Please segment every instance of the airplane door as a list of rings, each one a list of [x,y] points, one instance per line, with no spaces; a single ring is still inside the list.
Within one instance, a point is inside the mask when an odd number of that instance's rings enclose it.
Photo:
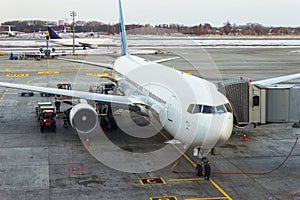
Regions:
[[[174,122],[175,107],[176,103],[176,96],[172,96],[169,101],[168,106],[167,114],[168,120],[168,121],[173,122]]]

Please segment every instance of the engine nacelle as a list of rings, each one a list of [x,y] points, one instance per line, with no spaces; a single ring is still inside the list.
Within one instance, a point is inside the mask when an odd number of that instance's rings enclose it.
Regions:
[[[79,131],[82,133],[87,133],[92,131],[96,128],[98,121],[98,116],[94,108],[88,104],[83,103],[79,103],[81,104],[78,104],[71,109],[69,117],[70,119],[71,126],[78,131]]]

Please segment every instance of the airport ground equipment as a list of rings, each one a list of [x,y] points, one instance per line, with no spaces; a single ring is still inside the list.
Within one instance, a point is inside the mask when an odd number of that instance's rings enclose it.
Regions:
[[[51,131],[56,132],[56,123],[55,114],[54,110],[50,109],[48,110],[43,110],[41,115],[40,118],[40,129],[42,133],[46,130],[53,130]]]
[[[66,103],[70,105],[74,104],[72,103],[72,99],[69,98],[69,97],[61,95],[55,95],[55,104],[57,112],[60,112],[60,109],[61,103]],[[58,89],[71,90],[72,90],[72,87],[70,83],[60,82],[62,83],[58,83],[57,86]]]
[[[108,128],[115,129],[113,130],[117,129],[117,124],[114,119],[113,117],[111,105],[106,104],[101,102],[97,102],[96,105],[96,111],[99,117],[100,121],[100,125],[103,130],[105,130]],[[90,86],[89,92],[104,94],[114,94],[114,91],[116,87],[116,83],[112,82],[99,82],[98,84],[94,84]]]
[[[38,120],[40,120],[40,118],[43,112],[43,110],[53,110],[54,112],[54,107],[51,102],[38,102],[37,108],[36,106],[35,109],[36,115]]]
[[[117,128],[117,124],[114,118],[112,113],[112,109],[110,105],[104,104],[100,102],[99,101],[96,105],[96,111],[100,120],[100,126],[103,130],[107,130],[105,129],[110,128],[116,130]]]
[[[95,93],[106,94],[113,94],[114,91],[116,87],[116,83],[112,82],[101,82],[97,84],[96,85],[94,84],[93,83],[90,87],[89,92]]]
[[[18,60],[18,56],[17,56],[12,53],[11,52],[9,59],[12,60]]]
[[[27,96],[31,97],[35,95],[34,94],[32,91],[21,91],[23,92],[19,92],[19,95],[23,97],[23,96]]]
[[[58,89],[71,90],[72,90],[72,87],[70,83],[60,82],[62,83],[58,83],[57,86]],[[61,99],[61,101],[64,97],[65,99],[65,96],[57,95],[54,97],[57,99]]]

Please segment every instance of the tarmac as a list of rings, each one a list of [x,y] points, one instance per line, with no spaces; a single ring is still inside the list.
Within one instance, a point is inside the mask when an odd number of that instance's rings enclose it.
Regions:
[[[81,140],[76,131],[71,128],[64,128],[62,119],[58,119],[58,127],[56,133],[49,132],[41,133],[39,124],[35,112],[35,107],[39,101],[53,101],[53,97],[40,97],[38,93],[31,97],[22,97],[18,95],[19,90],[0,88],[0,200],[13,199],[49,200],[68,199],[99,199],[172,200],[229,199],[268,199],[300,199],[300,158],[300,146],[296,145],[290,157],[281,167],[277,169],[290,152],[296,140],[292,133],[292,123],[269,124],[243,130],[235,130],[227,144],[221,147],[216,148],[215,155],[209,155],[212,171],[211,179],[208,181],[196,176],[194,166],[199,160],[192,156],[192,150],[187,150],[183,157],[178,161],[156,171],[141,173],[128,173],[113,169],[94,158],[88,151],[86,147],[93,144]],[[300,58],[298,54],[289,54],[296,48],[211,48],[207,49],[170,47],[163,50],[168,53],[144,56],[150,60],[173,56],[170,52],[174,52],[184,58],[179,61],[172,61],[165,64],[175,68],[208,78],[213,81],[243,77],[248,79],[257,80],[300,72]],[[18,60],[12,61],[3,55],[0,59],[0,71],[1,81],[34,85],[53,87],[59,82],[71,82],[74,89],[88,91],[89,85],[98,81],[98,75],[105,72],[99,68],[70,63],[55,59],[37,61],[33,60]],[[126,150],[138,152],[160,147],[167,140],[163,136],[169,137],[165,131],[145,141],[141,142],[125,135],[120,129],[104,131],[106,135],[116,144]],[[108,63],[114,59],[108,55],[90,55],[87,60]],[[138,125],[148,123],[143,117],[134,115]],[[131,162],[121,159],[113,161],[121,166],[124,162]],[[179,151],[184,145],[174,145],[174,151]],[[247,141],[243,141],[243,133],[247,133]],[[103,141],[103,149],[107,145]],[[189,64],[196,66],[191,68]]]

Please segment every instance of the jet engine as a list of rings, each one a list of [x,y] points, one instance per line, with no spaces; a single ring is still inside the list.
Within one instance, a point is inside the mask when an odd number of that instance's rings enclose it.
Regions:
[[[79,131],[82,133],[88,133],[92,131],[96,128],[98,121],[98,116],[94,108],[88,104],[84,103],[79,103],[81,104],[78,104],[71,109],[69,117],[70,119],[71,126],[78,131]]]

